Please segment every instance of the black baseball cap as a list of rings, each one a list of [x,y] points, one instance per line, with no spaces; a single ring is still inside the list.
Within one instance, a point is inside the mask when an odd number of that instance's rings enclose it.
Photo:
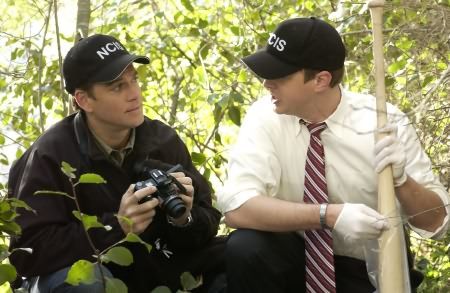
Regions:
[[[80,40],[70,49],[65,58],[63,64],[63,74],[65,81],[65,87],[68,92],[73,95],[76,88],[91,83],[101,83],[113,81],[118,78],[129,65],[134,62],[144,64],[149,64],[149,58],[144,56],[140,56],[129,53],[123,45],[114,37],[100,34],[96,34]]]
[[[265,48],[251,55],[244,57],[242,60],[255,74],[264,79],[274,79],[281,78],[294,73],[299,70],[304,69],[327,70],[331,71],[343,67],[346,53],[344,44],[339,34],[334,27],[322,20],[312,17],[308,18],[295,18],[283,21],[270,35]]]

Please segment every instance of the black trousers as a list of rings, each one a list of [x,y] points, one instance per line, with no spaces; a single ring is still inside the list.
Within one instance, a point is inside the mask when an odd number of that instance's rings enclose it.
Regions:
[[[252,293],[305,292],[305,247],[303,238],[295,233],[275,233],[244,229],[240,229],[235,231],[230,235],[225,253],[227,269],[227,293]],[[343,256],[335,256],[335,272],[337,292],[373,293],[375,289],[369,281],[365,261]]]

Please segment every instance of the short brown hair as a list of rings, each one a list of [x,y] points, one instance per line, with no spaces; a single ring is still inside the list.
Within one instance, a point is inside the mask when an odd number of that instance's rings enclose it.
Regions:
[[[94,83],[90,83],[83,85],[76,88],[77,89],[85,91],[88,95],[94,99],[95,99],[93,92]],[[76,101],[75,97],[73,95],[72,100],[72,104],[74,109],[78,111],[82,111],[84,110],[80,108]]]
[[[344,74],[344,66],[340,68],[335,70],[329,71],[332,77],[330,84],[330,87],[333,87],[337,85],[342,81]],[[316,75],[323,70],[308,69],[304,69],[304,81],[305,83],[315,78]]]

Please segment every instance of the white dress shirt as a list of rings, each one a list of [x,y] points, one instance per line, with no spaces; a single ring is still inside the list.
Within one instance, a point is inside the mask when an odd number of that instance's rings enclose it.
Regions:
[[[231,149],[228,168],[228,178],[223,187],[218,193],[218,206],[224,213],[238,208],[249,199],[259,195],[273,197],[288,201],[302,202],[304,194],[305,161],[310,135],[306,126],[300,124],[298,116],[280,115],[274,112],[270,96],[266,96],[255,102],[249,109],[241,127],[236,145]],[[329,203],[363,203],[372,208],[377,210],[377,175],[374,169],[374,132],[377,127],[375,100],[374,96],[352,93],[341,89],[342,95],[340,103],[333,114],[325,120],[328,127],[322,132],[321,137],[325,153],[325,164]],[[450,200],[448,193],[431,170],[431,162],[423,150],[417,136],[406,115],[392,105],[388,104],[388,120],[398,126],[398,136],[405,146],[407,159],[406,168],[407,174],[420,184],[438,194],[444,204],[449,204]],[[340,235],[333,233],[334,254],[364,259],[363,247],[354,243],[346,243]],[[438,237],[446,232],[449,220],[449,208],[442,226],[434,232],[429,232],[410,225],[412,229],[425,238]]]

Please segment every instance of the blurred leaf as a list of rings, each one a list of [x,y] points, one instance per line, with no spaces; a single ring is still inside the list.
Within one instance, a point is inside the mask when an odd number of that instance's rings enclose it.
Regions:
[[[15,267],[10,264],[0,264],[0,285],[4,284],[6,282],[11,282],[15,280],[17,275],[17,273]]]
[[[204,154],[195,152],[192,152],[191,154],[192,160],[194,164],[194,165],[198,166],[203,164],[206,160],[206,156]]]
[[[232,122],[238,126],[242,125],[241,124],[241,121],[240,110],[238,107],[234,106],[230,106],[228,110],[228,115]]]
[[[119,246],[111,248],[107,252],[107,253],[101,256],[102,261],[106,263],[113,262],[119,265],[126,266],[130,265],[133,261],[133,257],[131,253],[127,248]]]
[[[76,286],[80,284],[92,284],[96,281],[95,274],[95,264],[85,260],[79,260],[72,265],[66,277],[65,282],[71,285]]]
[[[180,281],[182,286],[185,290],[191,290],[196,288],[202,285],[203,281],[201,276],[197,279],[194,278],[191,273],[187,272],[183,272],[180,277]]]
[[[189,0],[181,0],[182,5],[190,11],[192,11],[190,12],[194,11],[194,9]]]
[[[171,291],[168,287],[164,286],[159,286],[155,288],[150,292],[153,293],[171,293]]]
[[[124,282],[119,279],[115,278],[106,278],[106,293],[124,293],[128,292],[128,289]]]
[[[64,174],[68,177],[72,179],[74,179],[76,177],[74,173],[76,170],[71,165],[64,161],[62,163],[61,169]]]
[[[106,180],[103,179],[103,177],[97,174],[91,173],[85,173],[87,174],[82,174],[79,179],[78,183],[86,184],[88,183],[101,184],[106,183]]]
[[[39,190],[41,191],[37,191],[32,195],[61,195],[66,196],[70,198],[74,198],[68,194],[64,192],[57,191],[43,190]]]
[[[128,233],[124,241],[135,243],[140,243],[144,245],[147,249],[149,253],[151,252],[152,248],[152,246],[144,241],[137,235],[133,233]]]
[[[21,234],[21,228],[17,223],[13,222],[4,222],[0,227],[1,231],[7,234],[12,235],[17,235]]]
[[[78,219],[83,222],[83,224],[86,230],[88,230],[91,228],[105,228],[103,224],[98,221],[98,217],[97,216],[93,216],[80,213],[79,211],[75,210],[76,211],[72,211],[73,215]]]

